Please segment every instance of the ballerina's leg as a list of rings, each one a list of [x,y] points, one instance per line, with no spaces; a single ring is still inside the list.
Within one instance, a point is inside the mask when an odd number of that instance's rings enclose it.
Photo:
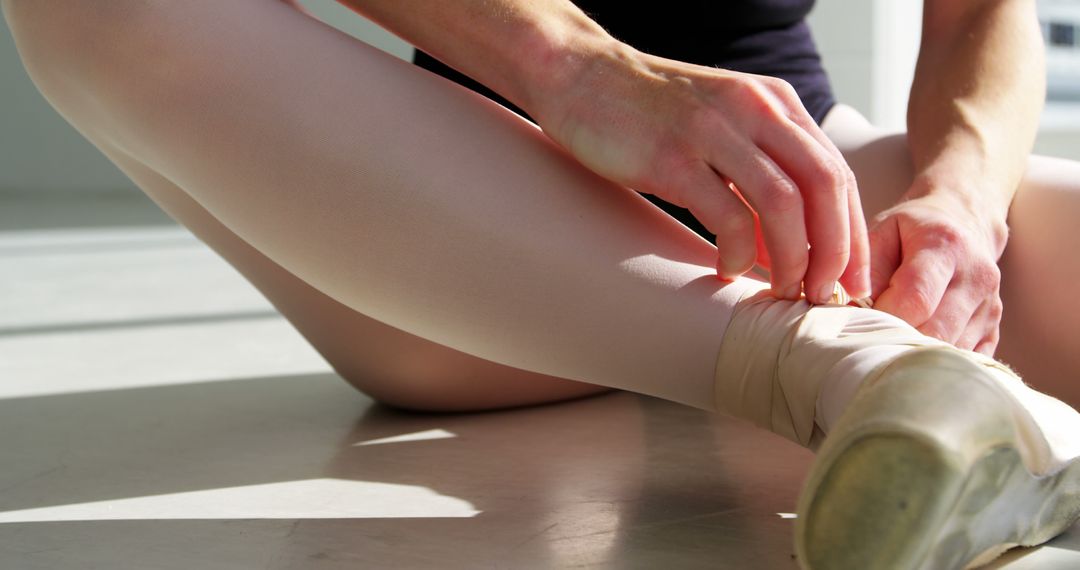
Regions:
[[[432,343],[491,362],[545,376],[627,389],[711,409],[716,353],[736,298],[760,283],[746,279],[728,285],[714,276],[715,248],[633,192],[603,180],[576,163],[534,127],[486,99],[385,54],[286,5],[272,0],[239,0],[219,3],[65,2],[9,2],[4,8],[25,64],[42,92],[72,124],[142,183],[181,190],[214,219],[276,265],[348,309]]]

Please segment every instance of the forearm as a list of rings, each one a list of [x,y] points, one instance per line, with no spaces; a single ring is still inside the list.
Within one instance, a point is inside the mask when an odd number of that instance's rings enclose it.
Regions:
[[[548,135],[589,170],[624,187],[651,194],[690,211],[717,238],[717,275],[729,280],[748,271],[759,257],[754,230],[756,213],[769,254],[773,291],[794,300],[804,287],[814,302],[826,302],[839,278],[857,297],[869,294],[866,229],[856,198],[854,178],[838,151],[808,114],[791,85],[781,80],[681,62],[647,54],[615,39],[567,0],[338,0],[507,98],[534,118]]]
[[[1024,170],[1032,146],[1045,91],[1044,55],[1033,0],[995,0],[965,3],[945,0],[926,3],[922,44],[908,110],[909,144],[916,175],[915,192],[948,191],[985,219],[1003,248],[1005,237],[1005,217]]]
[[[543,122],[551,96],[572,86],[584,69],[593,64],[594,56],[616,51],[624,47],[568,0],[337,0],[343,4],[369,18],[416,46],[492,89]]]

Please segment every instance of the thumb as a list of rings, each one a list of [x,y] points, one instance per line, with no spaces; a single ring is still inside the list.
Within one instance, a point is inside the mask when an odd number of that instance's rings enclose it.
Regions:
[[[902,260],[902,250],[898,224],[896,216],[890,216],[877,223],[869,232],[871,297],[876,300],[888,287],[892,276],[900,265]]]
[[[751,211],[754,219],[755,242],[757,253],[757,264],[766,269],[771,269],[771,259],[765,244],[762,230],[760,220],[756,212]]]

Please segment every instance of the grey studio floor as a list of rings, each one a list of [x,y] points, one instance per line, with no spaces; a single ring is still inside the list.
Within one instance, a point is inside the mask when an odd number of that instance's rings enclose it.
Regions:
[[[796,496],[813,456],[800,448],[734,420],[634,394],[618,393],[561,404],[494,413],[451,415],[405,413],[382,407],[346,385],[273,307],[220,258],[140,195],[119,193],[108,199],[3,195],[0,203],[0,569],[102,568],[192,569],[273,568],[797,568],[792,542]],[[1012,551],[993,568],[1080,568],[1080,525],[1044,547]]]

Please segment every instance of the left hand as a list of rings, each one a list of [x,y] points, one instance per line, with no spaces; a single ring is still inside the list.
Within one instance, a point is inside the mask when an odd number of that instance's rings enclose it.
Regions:
[[[923,194],[900,203],[876,216],[869,235],[871,254],[871,283],[875,308],[898,316],[926,335],[936,337],[963,349],[973,350],[992,356],[998,343],[1002,304],[1000,296],[1000,271],[996,263],[1002,253],[1007,232],[1003,222],[993,223],[989,214],[974,211],[963,201],[944,192]]]

